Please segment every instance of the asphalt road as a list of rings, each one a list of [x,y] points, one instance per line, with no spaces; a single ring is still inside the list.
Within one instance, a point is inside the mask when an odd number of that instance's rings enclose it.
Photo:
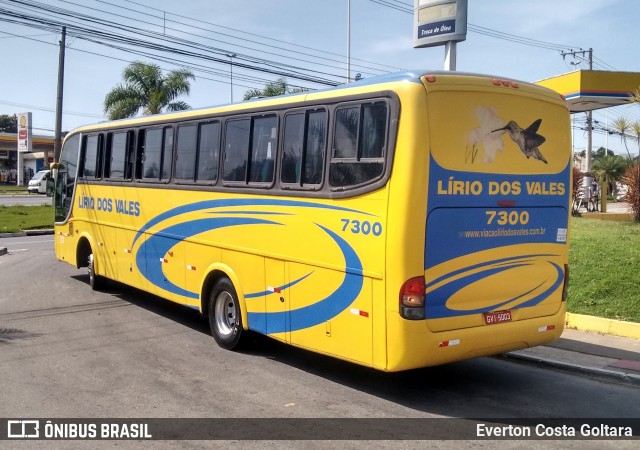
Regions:
[[[52,205],[52,198],[42,194],[26,194],[24,195],[0,195],[0,206],[15,206],[19,205],[26,206]]]
[[[392,374],[382,373],[259,338],[253,351],[229,352],[217,347],[205,323],[196,312],[115,283],[102,292],[90,291],[85,272],[55,260],[52,235],[0,239],[0,245],[10,250],[0,260],[0,418],[59,417],[94,418],[104,417],[241,418],[427,418],[432,417],[637,418],[640,411],[640,389],[608,384],[577,376],[492,358],[484,358],[442,366]],[[561,448],[633,448],[633,441],[562,442]],[[528,448],[548,448],[550,441],[528,441]],[[370,442],[366,448],[389,448],[388,441]],[[463,447],[494,447],[488,442],[466,442]],[[305,448],[327,448],[327,442],[310,441]],[[251,443],[241,441],[239,448],[268,446],[265,442]],[[417,444],[404,440],[393,448],[419,448]],[[439,447],[461,448],[461,444],[445,440]],[[277,442],[279,448],[300,448],[295,443]],[[199,447],[205,443],[181,441],[180,446]],[[516,441],[500,443],[509,447],[519,446]]]

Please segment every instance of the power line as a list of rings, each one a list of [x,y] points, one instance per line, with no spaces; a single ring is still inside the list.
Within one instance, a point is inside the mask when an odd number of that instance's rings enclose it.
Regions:
[[[293,47],[299,48],[329,55],[335,56],[346,59],[346,55],[290,42],[263,35],[257,34],[234,28],[186,16],[173,12],[167,11],[149,6],[132,0],[122,0],[136,5],[152,10],[170,14],[176,17],[186,19],[195,22],[235,32],[242,33],[242,36],[238,38],[233,36],[231,37],[247,41],[246,36],[251,36],[259,38],[264,41],[265,40],[287,45]],[[358,61],[363,63],[376,65],[382,68],[394,70],[404,70],[401,68],[376,62],[352,57],[350,61]],[[109,3],[103,0],[93,0],[102,3]],[[136,10],[119,6],[132,11],[141,12]],[[153,16],[159,19],[161,16]],[[376,69],[380,71],[385,69]],[[162,17],[163,21],[166,18]]]
[[[33,109],[47,112],[51,112],[55,113],[55,108],[49,108],[41,106],[12,102],[1,100],[0,104],[18,107],[22,108]],[[70,115],[84,117],[90,117],[104,119],[106,116],[101,115],[79,112],[65,110],[64,113]]]
[[[262,50],[246,45],[248,43],[260,45],[273,49],[274,47],[266,44],[244,38],[241,40],[242,44],[235,44],[222,40],[167,26],[164,26],[163,34],[166,34],[166,30],[181,33],[190,36],[195,36],[209,41],[221,43],[227,45],[235,45],[236,48],[240,48],[282,58],[292,58],[291,56],[267,50]],[[322,57],[300,52],[293,52],[296,54],[310,57],[329,62],[325,63],[297,57],[295,59],[300,62],[308,63],[327,67],[335,69],[343,69],[343,67],[328,63],[343,63],[334,59]],[[101,13],[111,15],[120,18],[130,20],[136,20],[137,22],[153,26],[159,26],[151,22],[145,20],[132,18],[132,17],[103,10],[72,2],[68,0],[58,0],[58,1]],[[180,25],[188,26],[193,29],[212,32],[208,29],[191,25],[181,22],[165,19],[166,22],[171,22]],[[360,71],[368,75],[374,75],[374,72],[367,72],[361,69],[366,69],[377,70],[370,67],[362,66]],[[109,5],[118,8],[123,8],[116,4],[101,0],[95,0],[101,3]],[[234,39],[240,39],[240,38],[226,34],[216,33]],[[238,50],[232,50],[239,58],[247,55],[238,55]],[[125,9],[129,11],[139,12],[130,8]],[[231,52],[228,49],[227,53]],[[157,16],[151,16],[158,18]]]
[[[117,49],[125,52],[147,57],[154,60],[191,69],[195,71],[224,77],[221,79],[214,79],[201,76],[197,78],[227,84],[229,83],[226,79],[227,74],[221,71],[215,71],[204,66],[166,57],[161,57],[150,53],[140,52],[122,47]],[[131,64],[135,60],[130,60],[111,56],[104,54],[76,48],[69,48],[70,51],[88,54]],[[43,44],[57,47],[57,45],[49,42],[18,35],[11,33],[0,31],[2,33],[17,37],[21,37],[25,39]],[[269,82],[269,79],[250,77],[241,75],[237,78],[250,82],[265,83]],[[235,83],[239,86],[245,87],[250,89],[252,86]],[[163,71],[169,71],[169,69],[160,67]],[[104,116],[95,116],[99,118]]]
[[[15,0],[8,1],[49,13],[47,17],[35,16],[22,10],[18,12],[6,9],[0,9],[0,13],[13,18],[3,20],[28,26],[33,26],[33,22],[38,23],[42,29],[54,30],[66,25],[69,29],[69,34],[79,39],[96,38],[95,43],[103,45],[107,42],[115,42],[178,54],[221,64],[229,65],[227,58],[228,50],[212,47],[182,38],[173,37],[132,26],[126,26],[119,23],[72,11],[40,4],[41,3]],[[301,67],[286,63],[280,63],[267,59],[244,55],[233,62],[234,67],[285,77],[327,86],[331,86],[341,84],[342,75]],[[70,18],[92,24],[91,29],[84,25],[74,25]],[[66,18],[65,22],[50,18],[52,14],[62,16]],[[99,28],[108,26],[108,30]],[[211,56],[216,54],[221,56]]]

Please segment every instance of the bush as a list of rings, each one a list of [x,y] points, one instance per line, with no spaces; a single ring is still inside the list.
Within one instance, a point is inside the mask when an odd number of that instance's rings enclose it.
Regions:
[[[640,164],[634,163],[628,167],[622,180],[622,182],[628,186],[628,190],[623,200],[629,203],[634,216],[634,220],[640,222]]]

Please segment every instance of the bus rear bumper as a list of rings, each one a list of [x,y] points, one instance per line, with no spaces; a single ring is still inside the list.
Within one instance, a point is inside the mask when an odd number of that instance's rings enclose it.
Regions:
[[[448,363],[478,357],[489,356],[545,344],[559,338],[564,329],[566,312],[566,303],[562,302],[560,309],[553,315],[477,327],[439,332],[430,331],[425,321],[410,321],[399,318],[397,313],[388,312],[389,325],[387,371],[399,371]],[[395,322],[398,326],[390,326]]]

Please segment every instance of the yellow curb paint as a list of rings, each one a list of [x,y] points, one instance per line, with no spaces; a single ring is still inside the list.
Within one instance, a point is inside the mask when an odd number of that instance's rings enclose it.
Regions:
[[[566,313],[566,324],[567,328],[576,329],[582,331],[589,331],[631,338],[640,339],[640,323],[622,321],[570,313]]]

